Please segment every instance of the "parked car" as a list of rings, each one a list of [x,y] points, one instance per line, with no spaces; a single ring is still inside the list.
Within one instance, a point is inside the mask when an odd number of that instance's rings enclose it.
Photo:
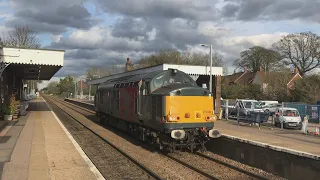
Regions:
[[[277,126],[281,127],[281,122],[283,122],[283,127],[286,128],[296,128],[301,129],[302,127],[302,122],[301,117],[298,110],[294,108],[283,107],[285,108],[279,107],[281,108],[277,108],[275,113],[276,115],[274,121],[275,126]]]
[[[257,100],[243,99],[237,99],[236,102],[233,107],[230,107],[229,105],[229,115],[234,116],[238,115],[237,114],[237,107],[239,107],[239,116],[247,116],[248,112],[262,112],[264,111],[260,108],[259,103]]]
[[[262,110],[265,112],[269,113],[271,115],[275,114],[277,108],[282,107],[282,104],[274,103],[272,104],[268,104],[264,106],[262,106]]]

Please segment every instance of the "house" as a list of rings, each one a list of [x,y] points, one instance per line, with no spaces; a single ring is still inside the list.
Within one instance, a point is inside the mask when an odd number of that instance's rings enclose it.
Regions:
[[[231,85],[234,84],[250,84],[253,79],[255,75],[255,73],[247,71],[246,69],[244,72],[234,72],[234,74],[225,76],[223,76],[222,81],[225,84]]]
[[[294,82],[297,80],[302,79],[302,77],[299,72],[297,68],[296,68],[295,72],[290,80],[287,84],[288,89],[292,89],[294,85]]]
[[[268,85],[272,83],[279,84],[286,84],[287,88],[287,92],[289,96],[290,94],[290,89],[293,89],[294,83],[296,80],[301,79],[302,79],[302,77],[299,72],[297,68],[296,68],[294,72],[290,73],[282,72],[265,72],[260,69],[256,74],[253,80],[252,79],[252,84],[257,84],[261,86],[263,90],[263,92],[266,92],[267,90]]]
[[[77,89],[80,91],[82,88],[82,91],[88,90],[89,88],[88,84],[83,80],[81,80],[77,82]]]
[[[270,83],[282,83],[287,85],[287,93],[290,94],[289,90],[293,88],[294,86],[294,82],[297,80],[302,79],[302,77],[296,67],[295,72],[291,73],[275,72],[264,72],[260,67],[260,70],[255,73],[254,72],[250,72],[246,70],[243,72],[234,73],[234,74],[226,76],[223,77],[223,83],[226,84],[230,85],[235,84],[257,84],[261,86],[264,93],[265,92],[267,91],[267,88]]]

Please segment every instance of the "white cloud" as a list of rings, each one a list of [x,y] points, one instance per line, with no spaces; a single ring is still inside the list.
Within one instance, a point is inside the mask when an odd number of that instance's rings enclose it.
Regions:
[[[5,26],[0,26],[0,36],[4,36],[13,28],[9,28]]]
[[[63,36],[61,35],[53,35],[51,36],[52,42],[59,42],[60,40]]]
[[[88,44],[88,46],[101,42],[104,37],[106,36],[103,36],[108,34],[108,31],[105,31],[105,29],[103,29],[97,26],[95,26],[88,30],[77,30],[71,33],[70,37],[69,35],[70,40],[79,42],[83,41],[81,42]]]
[[[230,28],[215,25],[215,23],[207,21],[208,22],[200,22],[198,26],[198,31],[202,34],[208,36],[217,37],[226,36],[232,33],[232,29]]]
[[[201,51],[209,54],[209,49],[198,45],[201,44],[212,44],[215,51],[222,53],[226,65],[232,70],[232,62],[239,57],[240,52],[254,45],[262,46],[268,48],[283,36],[289,33],[298,32],[309,30],[318,33],[320,32],[319,18],[316,18],[319,14],[314,3],[297,3],[287,0],[282,2],[273,0],[260,2],[252,0],[177,0],[173,1],[167,0],[124,0],[120,1],[110,0],[90,0],[85,2],[93,6],[83,6],[84,0],[71,0],[64,3],[60,0],[55,1],[41,0],[15,0],[5,3],[0,0],[0,16],[5,24],[10,26],[14,18],[18,24],[26,23],[39,32],[53,32],[49,36],[52,42],[50,48],[65,49],[65,65],[55,76],[63,76],[68,74],[83,75],[87,68],[91,66],[107,66],[113,64],[123,64],[128,56],[135,62],[143,55],[148,55],[160,49],[176,48],[183,51],[188,49],[195,53]],[[0,34],[5,33],[10,29],[0,25]],[[68,34],[60,35],[69,29]],[[313,19],[313,23],[305,20]],[[282,11],[286,7],[289,11]],[[305,10],[310,8],[310,12]],[[307,17],[302,13],[307,13]],[[59,14],[55,12],[64,12]]]
[[[38,86],[39,90],[43,89],[43,88],[47,87],[47,85],[51,82],[55,82],[53,81],[59,82],[60,78],[64,78],[62,77],[52,77],[50,80],[46,81],[42,81],[42,83],[39,83]]]
[[[284,36],[289,34],[285,32],[275,32],[277,33],[267,34],[262,34],[246,36],[241,36],[225,37],[219,42],[225,46],[236,46],[244,44],[249,44],[261,46],[268,48],[270,48],[272,44],[276,42],[282,38]]]

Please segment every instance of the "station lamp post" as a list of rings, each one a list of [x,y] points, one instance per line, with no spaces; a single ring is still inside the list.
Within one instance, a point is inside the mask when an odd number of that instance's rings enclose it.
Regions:
[[[206,47],[210,47],[210,76],[209,89],[211,93],[212,91],[212,45],[202,44],[199,45]]]

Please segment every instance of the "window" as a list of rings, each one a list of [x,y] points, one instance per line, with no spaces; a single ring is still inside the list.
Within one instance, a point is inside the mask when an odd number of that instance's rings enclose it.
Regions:
[[[258,102],[253,102],[254,108],[257,109],[261,108],[261,107]]]
[[[283,116],[287,116],[298,117],[299,115],[298,111],[294,110],[286,110],[283,112]]]
[[[248,109],[248,108],[251,109],[252,103],[250,102],[245,102],[244,105],[245,103],[245,108]]]
[[[150,85],[149,87],[150,82],[146,82],[145,85],[146,83],[145,88],[145,92],[146,94],[150,94]]]
[[[157,89],[170,84],[174,84],[176,83],[183,84],[187,84],[193,86],[197,86],[196,82],[188,75],[182,72],[179,72],[179,71],[176,73],[175,74],[170,71],[164,71],[155,76],[152,80],[150,84],[150,91],[152,92]]]
[[[166,77],[167,72],[164,72],[159,74],[152,80],[151,85],[151,91],[152,91],[161,87],[166,84],[168,84],[167,75]]]

